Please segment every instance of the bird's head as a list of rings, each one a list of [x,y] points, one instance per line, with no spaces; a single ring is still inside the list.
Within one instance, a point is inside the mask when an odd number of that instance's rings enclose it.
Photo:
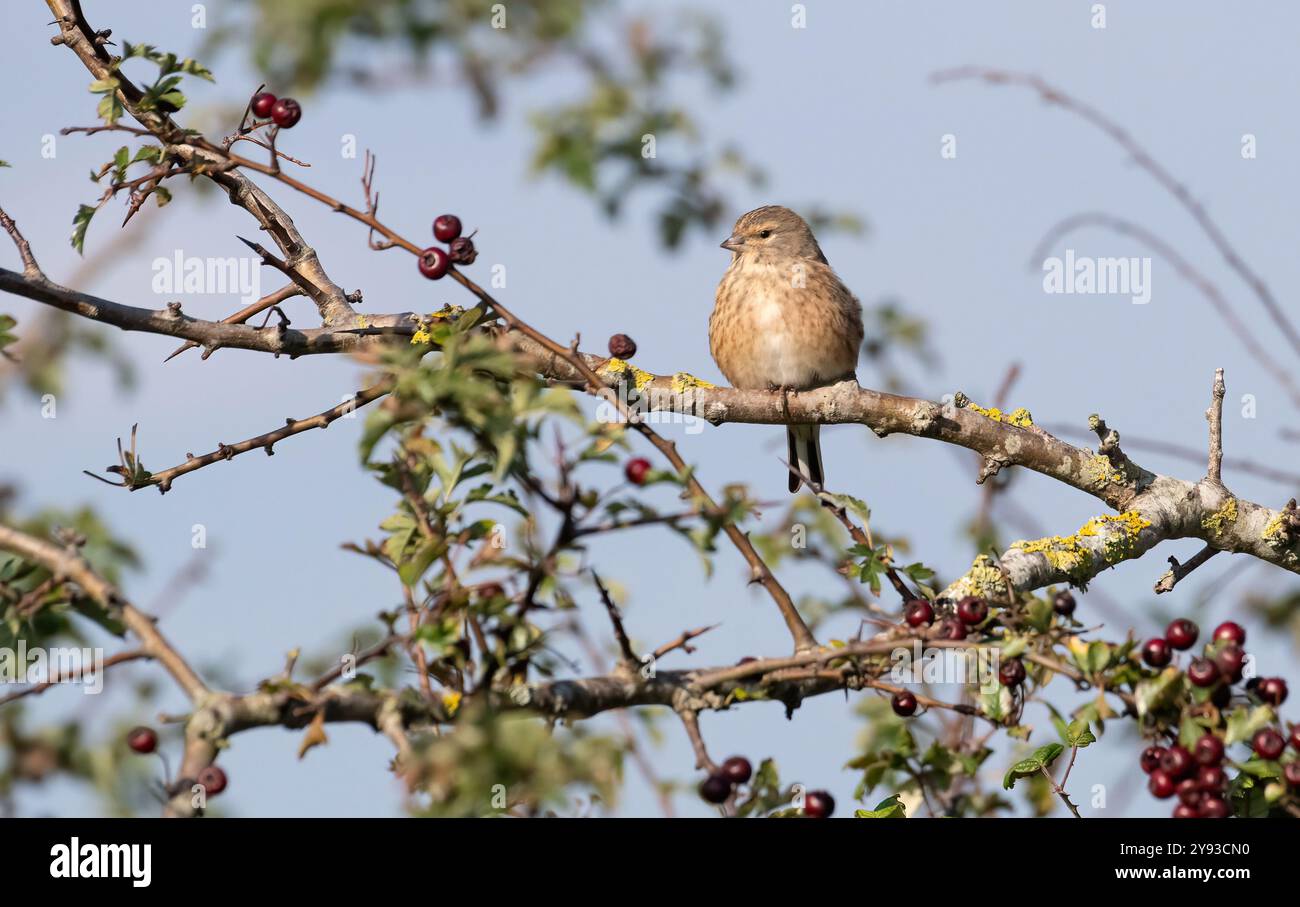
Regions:
[[[826,262],[807,221],[787,207],[771,205],[755,209],[741,216],[736,222],[731,235],[720,245],[737,256],[747,255],[783,258],[803,258]]]

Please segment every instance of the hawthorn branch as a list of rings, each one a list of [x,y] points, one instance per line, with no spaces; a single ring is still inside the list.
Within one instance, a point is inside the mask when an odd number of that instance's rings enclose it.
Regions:
[[[1207,546],[1185,563],[1180,563],[1176,557],[1172,556],[1168,558],[1170,569],[1160,577],[1154,586],[1154,592],[1159,595],[1173,590],[1180,581],[1219,552],[1214,547]]]
[[[157,629],[152,618],[139,610],[122,596],[116,588],[97,574],[75,549],[64,548],[0,523],[0,548],[45,567],[55,576],[74,582],[92,599],[112,614],[119,615],[126,626],[141,642],[142,655],[158,661],[188,697],[196,702],[202,700],[210,691],[185,660]]]

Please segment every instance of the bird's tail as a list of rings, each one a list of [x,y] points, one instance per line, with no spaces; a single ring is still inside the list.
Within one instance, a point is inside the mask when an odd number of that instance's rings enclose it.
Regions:
[[[817,424],[801,424],[787,426],[789,461],[791,467],[808,478],[819,487],[824,485],[824,477],[819,438],[821,425]],[[791,472],[788,483],[790,493],[798,493],[801,484],[799,478]]]

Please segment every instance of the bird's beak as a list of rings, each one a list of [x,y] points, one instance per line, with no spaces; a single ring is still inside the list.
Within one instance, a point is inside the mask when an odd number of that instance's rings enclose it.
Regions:
[[[720,244],[721,248],[737,253],[743,250],[744,246],[743,240],[734,233]]]

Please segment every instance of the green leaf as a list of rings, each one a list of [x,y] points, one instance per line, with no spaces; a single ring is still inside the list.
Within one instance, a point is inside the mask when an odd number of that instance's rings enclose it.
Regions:
[[[1088,721],[1083,720],[1076,720],[1067,727],[1064,736],[1068,745],[1074,747],[1083,748],[1096,742],[1096,736],[1091,732]]]
[[[855,817],[872,819],[877,818],[906,818],[906,810],[904,804],[900,802],[898,794],[894,794],[882,801],[872,810],[859,809],[855,811]]]
[[[1031,758],[1040,762],[1043,766],[1048,767],[1061,755],[1065,748],[1062,744],[1054,742],[1043,746],[1036,750]]]
[[[0,314],[0,350],[7,346],[16,342],[19,338],[11,331],[17,324],[16,319],[9,315],[5,314]]]
[[[1274,714],[1270,707],[1261,705],[1249,709],[1242,707],[1235,709],[1227,715],[1227,728],[1225,738],[1225,745],[1229,745],[1249,739],[1259,730],[1273,722]]]
[[[86,231],[91,220],[97,211],[97,207],[81,204],[74,218],[74,228],[71,238],[71,245],[79,254],[83,252]]]

